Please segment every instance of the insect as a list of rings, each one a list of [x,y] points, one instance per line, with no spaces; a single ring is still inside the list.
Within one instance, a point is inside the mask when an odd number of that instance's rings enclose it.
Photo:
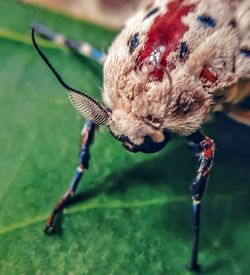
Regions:
[[[88,168],[89,154],[89,149],[95,129],[97,125],[105,125],[114,137],[120,141],[127,150],[134,152],[153,153],[163,149],[170,140],[171,132],[185,137],[191,148],[198,156],[198,170],[197,175],[191,186],[193,208],[193,243],[191,259],[189,267],[193,272],[199,270],[198,256],[200,227],[201,201],[214,158],[215,144],[213,140],[203,134],[200,130],[202,125],[214,111],[222,111],[239,122],[250,125],[250,111],[240,109],[238,103],[250,94],[250,2],[246,0],[241,1],[233,0],[165,0],[159,1],[155,0],[138,11],[126,24],[111,46],[107,55],[103,54],[86,43],[79,43],[55,33],[40,25],[33,25],[32,37],[34,45],[39,54],[54,74],[62,86],[66,89],[72,104],[86,120],[82,132],[80,162],[75,175],[68,190],[57,204],[48,221],[45,229],[45,233],[53,233],[55,216],[62,210],[70,197],[74,195],[84,170]],[[36,42],[35,37],[35,31],[46,38],[75,50],[82,54],[96,59],[99,63],[104,64],[104,82],[102,95],[104,104],[100,104],[86,93],[76,90],[65,83]]]

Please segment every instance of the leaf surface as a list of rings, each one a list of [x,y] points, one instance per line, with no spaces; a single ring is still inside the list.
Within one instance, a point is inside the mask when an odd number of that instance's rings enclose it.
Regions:
[[[0,95],[0,142],[1,146],[0,165],[0,274],[189,274],[183,266],[189,261],[191,246],[191,202],[189,186],[195,175],[196,160],[188,150],[183,139],[178,139],[169,144],[162,152],[153,155],[131,154],[125,152],[120,144],[102,127],[97,134],[94,144],[91,148],[91,164],[79,187],[79,193],[62,215],[62,228],[58,235],[50,237],[45,236],[42,230],[48,216],[55,203],[66,189],[77,164],[79,137],[82,120],[69,103],[67,96],[48,69],[39,58],[31,44],[29,23],[33,21],[40,21],[55,30],[78,40],[85,40],[97,47],[106,50],[114,37],[114,33],[96,26],[11,0],[0,2],[0,58],[1,62],[0,79],[1,86]],[[250,242],[249,202],[250,196],[249,146],[250,142],[250,130],[218,115],[216,121],[209,123],[205,130],[217,143],[216,160],[207,191],[204,197],[202,220],[201,251],[200,258],[206,274],[248,274]],[[74,56],[70,51],[40,39],[40,44],[65,80],[78,89],[83,89],[96,98],[101,99],[100,88],[102,86],[102,69],[91,60]]]

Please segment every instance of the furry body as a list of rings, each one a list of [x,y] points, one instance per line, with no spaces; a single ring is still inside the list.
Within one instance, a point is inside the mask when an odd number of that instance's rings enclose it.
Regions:
[[[128,136],[131,141],[138,144],[145,135],[153,137],[156,130],[161,132],[165,129],[181,135],[189,135],[197,130],[213,111],[223,109],[224,104],[235,104],[250,93],[250,1],[246,0],[171,0],[155,1],[139,10],[137,14],[127,21],[125,28],[120,33],[110,48],[104,67],[104,84],[103,99],[107,107],[112,110],[110,129],[116,133]],[[137,37],[133,37],[136,33]]]
[[[87,120],[83,128],[82,134],[79,165],[67,191],[56,205],[45,227],[45,234],[55,233],[55,216],[66,206],[68,201],[74,194],[89,161],[89,149],[96,125],[105,125],[118,140],[122,142],[125,148],[133,152],[153,153],[162,149],[168,143],[169,131],[186,136],[190,147],[199,158],[197,175],[191,186],[193,209],[193,244],[191,261],[188,266],[190,270],[197,272],[200,268],[198,261],[201,201],[212,166],[214,157],[215,146],[212,139],[202,134],[199,129],[204,121],[215,111],[226,111],[230,116],[239,121],[250,125],[250,112],[244,112],[238,109],[236,105],[250,93],[250,0],[156,0],[148,5],[127,22],[126,26],[114,42],[109,51],[104,67],[104,85],[103,98],[106,106],[102,105],[88,95],[69,86],[62,78],[37,44],[35,38],[35,31],[39,32],[42,36],[56,42],[62,43],[70,48],[95,59],[100,63],[104,61],[103,55],[86,43],[80,44],[52,32],[41,26],[34,26],[32,33],[33,44],[40,56],[54,74],[58,81],[67,91],[73,105]]]

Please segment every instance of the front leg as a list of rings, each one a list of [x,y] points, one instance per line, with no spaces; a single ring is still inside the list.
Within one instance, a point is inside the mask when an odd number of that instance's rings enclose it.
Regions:
[[[193,151],[197,154],[199,158],[198,165],[199,165],[197,177],[192,184],[191,189],[192,193],[193,211],[193,245],[191,262],[188,266],[189,269],[193,271],[199,271],[200,267],[198,263],[199,242],[200,234],[200,222],[201,202],[202,196],[204,192],[209,174],[213,163],[215,146],[213,140],[197,131],[197,132],[191,135],[187,138],[189,143]]]
[[[75,172],[75,174],[70,183],[70,185],[68,189],[57,203],[50,216],[45,227],[44,232],[47,234],[51,234],[55,233],[55,221],[57,214],[61,212],[64,208],[68,201],[75,193],[79,183],[83,175],[84,171],[84,170],[88,168],[89,160],[89,149],[91,142],[92,144],[95,129],[95,125],[91,122],[87,120],[86,120],[84,124],[82,129],[81,136],[80,151],[79,164]]]

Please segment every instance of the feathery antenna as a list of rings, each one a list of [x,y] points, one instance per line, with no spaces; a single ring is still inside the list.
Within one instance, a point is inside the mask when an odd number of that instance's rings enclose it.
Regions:
[[[94,123],[94,124],[101,125],[107,125],[108,122],[110,118],[110,114],[108,110],[94,99],[88,95],[71,87],[66,83],[64,81],[60,75],[54,67],[50,62],[47,57],[37,44],[35,37],[35,30],[36,29],[32,28],[32,41],[35,48],[38,53],[42,59],[47,65],[53,73],[59,82],[67,91],[71,102],[77,111],[79,111],[82,116],[88,119]]]

